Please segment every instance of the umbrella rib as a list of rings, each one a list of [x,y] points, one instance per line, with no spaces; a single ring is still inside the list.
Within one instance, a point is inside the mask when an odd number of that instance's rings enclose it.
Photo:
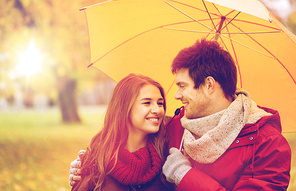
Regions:
[[[232,39],[230,42],[231,44],[232,50],[233,50],[236,61],[239,74],[240,80],[240,86],[242,89],[242,76],[240,67],[238,59],[235,48],[234,47]],[[220,35],[221,40],[224,44],[225,48],[226,46],[223,40],[222,41],[222,37]],[[230,37],[231,39],[230,34],[227,34],[229,35],[229,39]],[[226,30],[227,28],[227,31],[229,31],[227,26]],[[223,33],[222,36],[224,36]],[[226,35],[225,37],[227,38]]]
[[[263,31],[259,32],[235,32],[237,33],[233,32],[224,32],[221,34],[256,34],[271,33],[280,33],[283,31]],[[163,29],[172,30],[180,31],[189,32],[202,33],[206,33],[215,34],[215,32],[203,31],[190,30],[184,29],[173,28],[163,27]]]
[[[269,31],[253,32],[249,32],[235,33],[231,33],[227,32],[227,33],[222,32],[237,16],[241,13],[241,11],[239,12],[225,25],[221,30],[221,33],[226,34],[255,34],[270,33],[278,33],[283,31],[279,30],[273,31]],[[240,20],[235,20],[237,21],[241,21],[249,23],[251,23],[246,21]],[[261,25],[259,26],[263,26],[265,25]]]
[[[283,64],[281,61],[276,58],[276,59],[286,71],[291,78],[295,85],[296,85],[296,81],[293,77],[291,73],[289,71]]]
[[[227,32],[222,32],[220,33],[227,34],[255,34],[270,33],[279,33],[284,31],[278,29],[278,28],[271,27],[264,25],[256,23],[243,20],[240,20],[236,19],[235,21],[236,21],[257,25],[271,29],[273,29],[276,31],[266,31],[250,32],[243,32],[243,31],[235,33],[231,32],[233,33]],[[228,22],[228,24],[223,27],[223,29],[221,29],[221,31],[226,27],[230,24],[234,25],[235,27],[236,25],[230,22],[233,20],[237,17],[240,12],[235,16],[235,17],[231,19],[232,20]]]
[[[280,30],[281,29],[269,26],[262,24],[257,23],[244,20],[238,19],[234,20],[237,22],[241,22],[251,24],[260,26],[270,29],[276,30]]]
[[[175,83],[174,81],[170,86],[166,93],[167,95],[168,93],[171,89]]]
[[[223,31],[225,27],[226,28],[238,15],[242,12],[238,12],[227,24],[219,31]]]
[[[210,33],[215,34],[215,32],[203,31],[190,30],[184,29],[171,28],[163,27],[163,29],[172,30],[186,32],[202,33]]]
[[[230,52],[224,41],[220,35],[219,37],[220,39],[227,51]],[[213,38],[214,38],[214,37],[213,36]]]
[[[193,20],[205,27],[212,31],[214,29],[212,29],[206,25],[200,22],[196,19],[187,14],[176,7],[165,0],[163,1],[181,13]]]
[[[261,54],[273,59],[277,60],[280,64],[286,71],[291,78],[295,85],[296,85],[296,81],[293,77],[292,75],[279,59],[274,55],[266,48],[260,43],[250,36],[251,35],[245,34],[257,44],[267,51],[270,55],[265,54],[252,48],[245,45],[239,42],[234,40],[235,39],[229,38],[231,41],[232,41],[236,42],[246,47],[247,48],[248,48]],[[236,26],[237,25],[231,24],[233,25],[240,30],[242,30]],[[227,38],[229,37],[227,37],[224,35],[222,35],[226,38]]]
[[[267,49],[255,40],[249,35],[247,34],[255,34],[253,33],[244,33],[240,28],[235,25],[236,24],[231,23],[231,25],[232,25],[242,32],[241,34],[245,34],[246,35],[259,45],[263,48],[268,52],[269,52],[270,55],[264,54],[264,53],[254,49],[243,44],[235,40],[230,37],[224,36],[226,35],[220,34],[222,35],[226,38],[239,44],[256,52],[266,56],[270,58],[277,59],[274,55],[270,53]],[[270,31],[273,32],[278,32],[278,31]],[[266,33],[269,31],[265,32]],[[280,32],[282,31],[279,31],[279,33]],[[263,33],[262,31],[261,33]],[[273,56],[270,56],[271,55]]]
[[[173,2],[177,4],[178,4],[188,7],[189,7],[196,10],[203,12],[207,12],[206,11],[200,8],[189,5],[185,3],[180,2],[175,0],[168,0]],[[210,14],[213,15],[220,17],[221,14],[219,13],[220,14],[212,13]]]
[[[223,32],[223,34],[257,34],[272,33],[280,33],[284,31],[261,31],[259,32],[235,32],[237,33],[233,32],[225,32],[227,33]]]
[[[212,23],[215,28],[215,31],[217,31],[217,29],[210,14],[208,10],[206,5],[205,4],[204,0],[202,0],[203,3],[207,13]]]
[[[221,34],[222,36],[228,39],[241,45],[249,49],[261,54],[266,56],[270,58],[277,59],[273,56],[271,56],[259,51],[252,48],[238,41],[237,41],[230,37],[224,36],[226,35]],[[231,34],[230,32],[229,34]]]
[[[89,65],[88,67],[92,66],[92,65],[100,60],[111,52],[123,45],[129,41],[131,41],[131,40],[140,36],[150,31],[152,31],[158,29],[167,29],[164,27],[171,25],[173,25],[173,24],[170,24],[166,25],[160,26],[147,30],[148,31],[144,31],[136,35],[131,38],[128,39],[114,47],[110,50],[106,52],[106,53],[96,60]],[[177,24],[185,23],[189,22],[188,20],[187,22],[174,23],[175,26],[175,24]],[[194,22],[192,21],[190,21],[190,22]]]
[[[114,0],[108,0],[103,2],[102,2],[88,6],[84,7],[79,9],[79,11],[81,11],[94,6],[106,3]]]
[[[254,49],[243,44],[231,38],[230,39],[230,40],[234,40],[233,41],[238,43],[246,47],[247,48],[248,48],[261,54],[274,59],[278,59],[270,52],[262,45],[254,39],[248,34],[246,33],[245,35],[247,36],[255,42],[264,49],[268,52],[269,52],[270,55],[264,54],[264,53]],[[233,26],[242,32],[243,32],[242,29],[241,29],[237,26],[235,24],[231,23]],[[227,37],[223,35],[225,38],[229,38]],[[271,55],[273,56],[270,56]]]

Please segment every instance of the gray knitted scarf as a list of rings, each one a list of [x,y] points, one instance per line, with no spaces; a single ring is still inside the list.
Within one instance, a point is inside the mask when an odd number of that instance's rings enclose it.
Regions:
[[[183,145],[186,154],[188,154],[191,158],[200,163],[205,164],[212,163],[218,159],[229,147],[236,138],[242,129],[246,124],[254,124],[260,119],[265,116],[272,115],[257,107],[256,103],[252,101],[249,93],[243,90],[239,89],[236,92],[236,96],[234,101],[230,105],[228,108],[212,115],[201,118],[193,119],[188,119],[184,116],[181,120],[182,126],[185,128],[183,137],[184,141]]]

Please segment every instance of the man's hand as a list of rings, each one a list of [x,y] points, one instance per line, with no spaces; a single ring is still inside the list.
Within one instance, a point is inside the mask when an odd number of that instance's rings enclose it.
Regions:
[[[72,186],[74,186],[79,180],[80,182],[81,176],[80,177],[81,172],[81,168],[80,170],[81,164],[81,160],[80,156],[81,157],[85,154],[85,150],[80,150],[78,153],[78,157],[73,161],[71,163],[70,167],[69,184]]]
[[[169,151],[170,155],[168,156],[166,161],[164,165],[163,166],[163,173],[166,177],[167,181],[175,184],[178,185],[187,172],[192,168],[191,165],[191,164],[187,157],[182,154],[177,148],[171,148]]]

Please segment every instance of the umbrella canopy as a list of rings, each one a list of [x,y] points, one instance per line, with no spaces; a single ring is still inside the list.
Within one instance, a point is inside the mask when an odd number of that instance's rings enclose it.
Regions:
[[[174,100],[174,95],[177,88],[174,84],[174,76],[171,72],[170,66],[174,58],[181,49],[193,45],[197,39],[205,38],[218,41],[233,57],[237,65],[238,73],[238,87],[247,90],[258,105],[273,108],[280,112],[284,132],[291,132],[296,131],[296,85],[296,37],[272,16],[262,4],[256,0],[165,0],[109,0],[83,9],[87,19],[89,33],[91,62],[90,66],[94,66],[99,69],[117,82],[130,73],[139,73],[149,76],[162,84],[167,93],[168,109],[167,114],[172,115],[176,108],[181,106],[181,102]]]

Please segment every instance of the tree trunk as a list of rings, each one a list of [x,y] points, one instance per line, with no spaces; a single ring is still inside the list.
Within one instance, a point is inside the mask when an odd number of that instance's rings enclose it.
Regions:
[[[76,88],[77,84],[76,80],[67,78],[63,77],[65,78],[62,78],[59,85],[63,84],[62,85],[62,88],[59,88],[59,93],[58,97],[59,101],[59,105],[61,110],[62,115],[62,119],[64,123],[80,123],[81,121],[79,115],[78,116],[76,97]]]

